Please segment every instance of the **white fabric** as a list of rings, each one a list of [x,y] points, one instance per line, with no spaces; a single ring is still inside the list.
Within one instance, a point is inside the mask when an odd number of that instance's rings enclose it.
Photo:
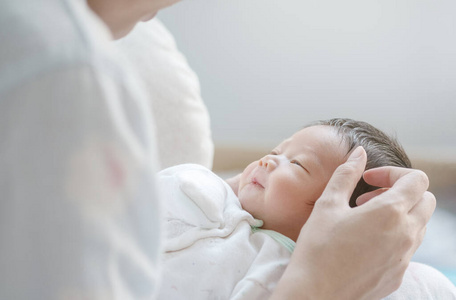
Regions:
[[[385,298],[385,300],[414,300],[418,299],[435,300],[456,300],[456,288],[449,279],[437,270],[424,264],[411,262],[405,273],[402,284],[397,291]]]
[[[212,168],[214,146],[212,140],[210,126],[209,115],[201,96],[198,78],[189,66],[185,58],[178,50],[172,36],[159,20],[154,19],[146,23],[139,23],[129,35],[116,43],[118,48],[126,54],[138,71],[145,83],[157,130],[157,141],[161,167],[162,169],[172,166],[185,163],[193,163],[200,164],[210,169]]]
[[[164,272],[158,299],[267,299],[280,278],[289,261],[291,252],[263,232],[252,233],[251,226],[259,226],[261,222],[242,209],[237,198],[231,189],[223,180],[206,168],[197,165],[187,164],[166,169],[160,172],[158,178],[165,202],[163,212],[165,227],[163,266]],[[443,274],[428,266],[412,262],[406,272],[401,287],[385,299],[390,300],[443,299],[447,300],[456,299],[455,287]]]
[[[0,0],[0,267],[0,299],[150,299],[154,292],[158,277],[159,213],[154,181],[155,151],[152,121],[148,112],[149,108],[138,79],[115,51],[106,28],[89,10],[83,0]]]
[[[241,208],[239,201],[229,186],[220,178],[206,168],[196,165],[187,164],[165,169],[159,173],[158,179],[165,201],[163,213],[165,228],[164,246],[162,287],[159,292],[159,299],[266,299],[274,288],[289,261],[291,254],[286,248],[262,232],[252,233],[251,226],[262,224]]]

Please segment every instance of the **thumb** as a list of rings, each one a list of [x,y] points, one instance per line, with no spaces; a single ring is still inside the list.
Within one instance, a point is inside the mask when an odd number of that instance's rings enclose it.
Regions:
[[[318,201],[323,201],[331,204],[332,205],[344,205],[348,203],[353,192],[365,169],[367,156],[363,147],[359,146],[351,153],[347,161],[336,169],[328,183],[319,200]]]

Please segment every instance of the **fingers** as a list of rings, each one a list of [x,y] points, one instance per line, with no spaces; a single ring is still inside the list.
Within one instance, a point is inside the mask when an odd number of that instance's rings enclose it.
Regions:
[[[418,232],[417,237],[409,255],[409,259],[411,260],[414,255],[419,247],[422,243],[424,239],[426,233],[427,227],[425,226]]]
[[[363,176],[364,180],[369,184],[380,187],[391,187],[399,181],[415,181],[422,189],[421,193],[424,193],[427,189],[429,185],[429,181],[427,175],[423,172],[419,170],[406,168],[396,167],[378,167],[380,168],[371,169],[366,171]]]
[[[404,207],[408,211],[410,211],[422,197],[429,185],[429,180],[425,173],[419,170],[410,169],[395,167],[382,167],[380,168],[372,169],[365,172],[363,176],[366,183],[376,186],[390,189],[376,199],[386,198],[394,200],[399,205]]]
[[[415,225],[424,228],[429,221],[435,209],[436,205],[436,199],[433,194],[429,192],[425,192],[420,200],[409,212],[409,217],[411,217]]]
[[[426,192],[420,200],[412,209],[408,214],[409,222],[409,237],[411,243],[403,257],[404,261],[408,263],[412,258],[424,239],[427,227],[426,226],[431,216],[435,209],[436,203],[434,195],[430,192]]]
[[[371,199],[380,195],[388,190],[388,188],[381,188],[376,190],[363,194],[356,199],[356,205],[359,206],[367,202]]]
[[[362,175],[366,164],[366,151],[360,146],[354,150],[346,162],[338,167],[332,176],[318,202],[328,203],[339,205],[346,205],[349,201],[351,195]],[[347,200],[345,202],[341,199]]]
[[[419,247],[422,243],[424,239],[426,233],[427,227],[425,226],[419,230],[416,235],[412,245],[409,250],[408,250],[404,256],[404,259],[409,262],[410,262],[415,254]]]

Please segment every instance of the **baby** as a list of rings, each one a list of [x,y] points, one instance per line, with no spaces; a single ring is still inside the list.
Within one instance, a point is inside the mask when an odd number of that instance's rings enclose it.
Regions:
[[[251,213],[256,218],[265,222],[261,228],[275,230],[296,241],[302,227],[307,220],[315,203],[322,193],[336,168],[346,161],[351,151],[358,146],[362,146],[366,150],[367,160],[366,170],[383,166],[393,166],[411,168],[410,161],[400,144],[394,139],[367,123],[346,119],[332,119],[332,120],[316,122],[299,131],[281,143],[268,155],[250,164],[239,177],[232,179],[228,181],[238,196],[243,209]],[[361,178],[350,200],[350,206],[356,206],[356,200],[359,196],[376,188],[365,183]]]
[[[162,285],[159,292],[159,299],[268,299],[287,265],[301,229],[336,168],[346,161],[353,149],[361,145],[367,153],[367,169],[383,166],[411,167],[409,159],[397,141],[367,123],[344,119],[314,122],[279,144],[271,153],[247,166],[241,174],[226,182],[206,168],[196,165],[180,165],[160,171],[158,178],[163,189],[165,229]],[[420,299],[433,297],[432,291],[449,291],[443,286],[450,281],[441,274],[427,266],[414,264],[414,268],[432,275],[436,283],[425,284],[417,273],[406,272],[403,287],[387,298],[392,299],[404,297],[404,293],[413,290]],[[367,185],[361,178],[349,202],[353,208],[359,195],[377,188]]]

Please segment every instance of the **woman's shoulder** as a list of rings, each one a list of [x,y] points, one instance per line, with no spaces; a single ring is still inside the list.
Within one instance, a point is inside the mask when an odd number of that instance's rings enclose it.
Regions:
[[[54,71],[59,71],[84,65],[93,65],[94,68],[108,64],[100,63],[101,60],[111,59],[113,48],[110,41],[110,35],[108,29],[89,9],[85,1],[67,0],[47,0],[41,1],[23,0],[15,1],[2,1],[2,8],[0,14],[1,25],[0,34],[2,41],[0,48],[0,91],[4,90],[19,83],[35,78]]]

